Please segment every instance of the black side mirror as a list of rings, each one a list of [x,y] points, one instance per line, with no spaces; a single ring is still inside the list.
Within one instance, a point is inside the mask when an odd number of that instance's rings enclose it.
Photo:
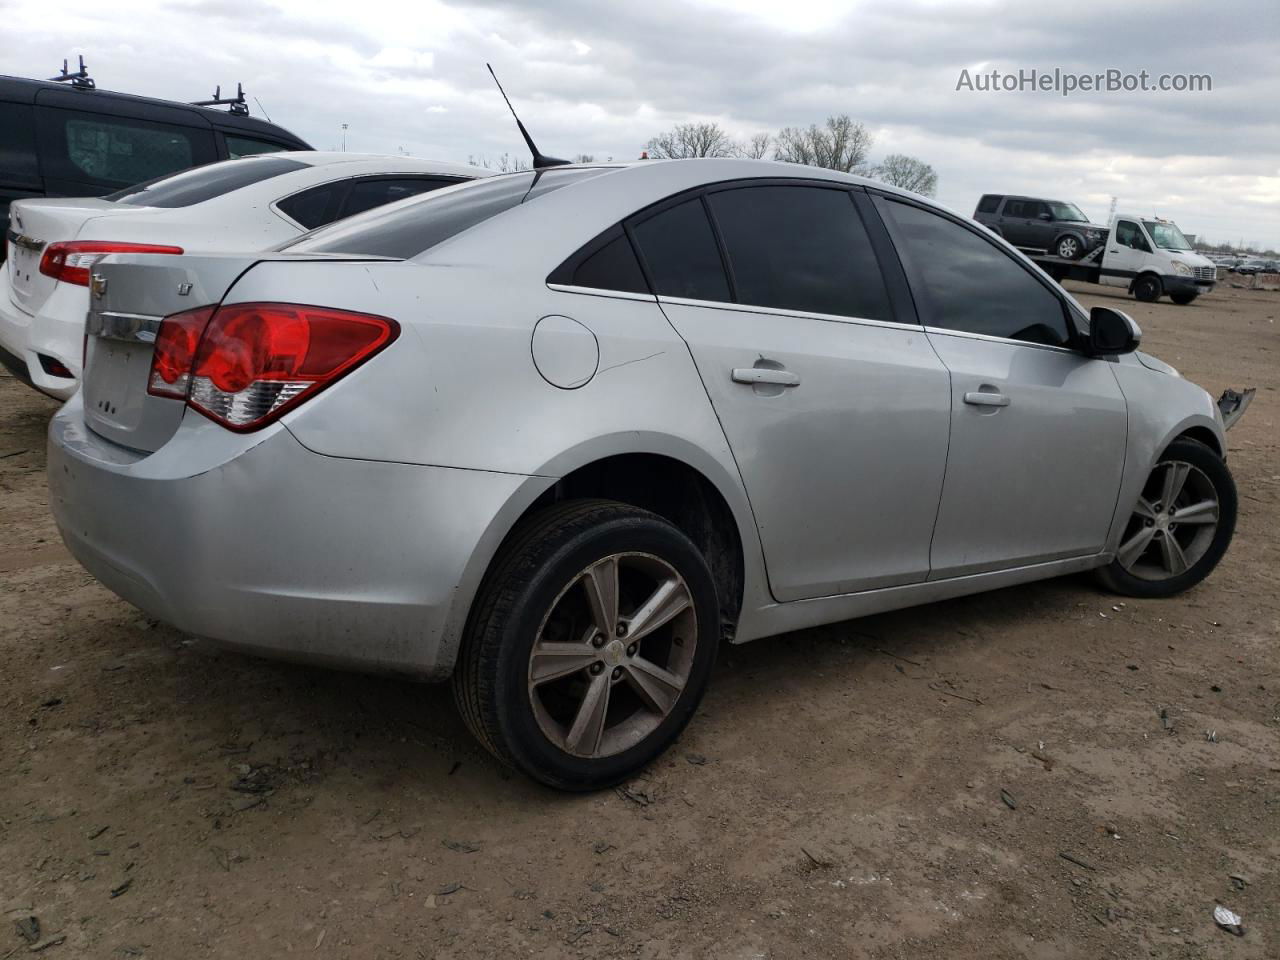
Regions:
[[[1051,214],[1047,212],[1043,212],[1039,214],[1039,219],[1043,221],[1052,221],[1053,218]]]
[[[1138,349],[1143,332],[1133,319],[1123,312],[1109,307],[1095,306],[1090,310],[1090,326],[1088,352],[1091,356],[1109,356],[1130,353]]]

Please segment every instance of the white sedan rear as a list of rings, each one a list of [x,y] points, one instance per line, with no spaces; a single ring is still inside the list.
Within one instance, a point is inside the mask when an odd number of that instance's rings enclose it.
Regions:
[[[118,252],[177,254],[214,251],[252,251],[270,248],[312,229],[379,206],[492,173],[479,167],[413,158],[318,152],[292,152],[252,156],[203,166],[132,187],[103,198],[37,199],[14,202],[5,238],[7,258],[0,279],[0,361],[18,377],[58,400],[75,393],[80,377],[91,268],[101,257]]]

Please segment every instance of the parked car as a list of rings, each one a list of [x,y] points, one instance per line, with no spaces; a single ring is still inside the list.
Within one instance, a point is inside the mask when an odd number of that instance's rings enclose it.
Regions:
[[[1113,216],[1106,243],[1100,254],[1081,262],[1063,262],[1061,258],[1032,254],[1031,258],[1056,280],[1070,279],[1126,288],[1129,293],[1142,302],[1154,302],[1167,295],[1175,305],[1190,305],[1198,296],[1212,291],[1217,281],[1217,266],[1208,259],[1196,253],[1173,221],[1157,218],[1145,219],[1133,214],[1120,213]]]
[[[974,218],[1020,249],[1045,252],[1067,260],[1080,259],[1101,245],[1107,234],[1107,227],[1092,223],[1074,204],[1036,198],[988,194],[980,199]]]
[[[1237,274],[1250,275],[1268,271],[1269,265],[1267,261],[1260,259],[1249,259],[1236,264],[1233,269]]]
[[[0,76],[0,129],[4,134],[0,158],[0,225],[13,200],[39,197],[102,196],[133,184],[206,163],[264,152],[311,149],[305,141],[276,124],[218,109],[46,81]]]
[[[6,239],[12,250],[0,279],[0,360],[17,376],[55,398],[66,399],[78,386],[92,265],[111,252],[132,251],[174,254],[205,250],[262,250],[338,219],[414,195],[491,174],[478,167],[404,157],[368,156],[344,153],[296,152],[258,155],[206,165],[135,186],[103,198],[21,200],[13,203]]]
[[[68,549],[108,588],[185,633],[264,653],[451,681],[465,722],[496,757],[557,788],[590,789],[618,782],[658,755],[689,721],[706,687],[718,645],[1093,568],[1117,592],[1151,598],[1182,592],[1209,575],[1230,543],[1238,504],[1223,437],[1252,394],[1210,395],[1137,348],[1141,332],[1125,314],[1102,306],[1088,312],[1004,240],[929,201],[868,180],[821,169],[747,160],[685,160],[551,169],[502,175],[375,210],[317,231],[276,252],[171,256],[113,255],[94,268],[84,387],[51,420],[48,466],[51,507]]]

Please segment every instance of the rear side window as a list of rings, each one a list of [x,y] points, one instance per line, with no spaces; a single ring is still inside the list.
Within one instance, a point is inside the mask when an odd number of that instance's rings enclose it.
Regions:
[[[41,185],[38,168],[33,107],[29,105],[0,102],[0,184],[17,187],[26,187],[38,189]]]
[[[886,320],[893,319],[884,282],[869,238],[848,191],[798,185],[743,187],[711,193],[708,200],[726,248],[738,303],[821,314]]]
[[[630,240],[621,227],[614,227],[570,258],[548,278],[549,282],[602,290],[649,294],[649,288]]]
[[[351,184],[351,188],[340,215],[345,218],[383,205],[405,199],[462,181],[455,179],[429,178],[401,178],[393,179],[358,180]]]
[[[609,172],[611,168],[574,167],[504,175],[476,180],[452,189],[430,193],[390,207],[378,208],[337,223],[277,248],[302,253],[330,253],[410,259],[470,228],[526,202],[565,186]]]
[[[277,207],[288,216],[307,229],[314,229],[338,219],[338,213],[345,189],[345,182],[340,182],[325,184],[298,193],[277,202]]]
[[[212,142],[212,132],[138,119],[48,109],[43,112],[41,123],[52,122],[50,141],[52,148],[45,156],[46,176],[54,179],[118,187],[135,184],[190,167],[208,158]]]
[[[675,297],[712,301],[731,301],[730,290],[716,241],[700,197],[695,197],[664,210],[637,223],[632,229],[657,294]]]
[[[927,326],[1063,347],[1071,340],[1062,301],[1020,263],[973,231],[937,214],[912,205],[877,197],[875,201],[890,229]]]
[[[994,214],[998,208],[1001,198],[999,195],[984,195],[980,201],[977,210],[978,213]]]
[[[293,159],[275,156],[224,161],[208,165],[151,181],[108,195],[106,199],[129,205],[166,208],[187,207],[284,174],[305,168],[305,164]]]

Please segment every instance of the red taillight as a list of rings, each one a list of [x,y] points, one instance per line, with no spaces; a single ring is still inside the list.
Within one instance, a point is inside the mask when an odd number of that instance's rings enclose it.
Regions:
[[[39,272],[60,281],[88,287],[92,267],[105,256],[113,253],[183,254],[184,250],[179,246],[105,241],[71,241],[53,243],[46,247],[39,266]]]
[[[168,316],[162,322],[156,337],[147,392],[154,395],[183,399],[187,397],[191,371],[199,342],[216,308],[214,304]]]
[[[165,318],[158,332],[148,388],[153,395],[185,398],[190,406],[228,428],[243,431],[257,429],[306,400],[378,352],[398,336],[398,325],[390,318],[296,304],[252,303],[196,309]]]

